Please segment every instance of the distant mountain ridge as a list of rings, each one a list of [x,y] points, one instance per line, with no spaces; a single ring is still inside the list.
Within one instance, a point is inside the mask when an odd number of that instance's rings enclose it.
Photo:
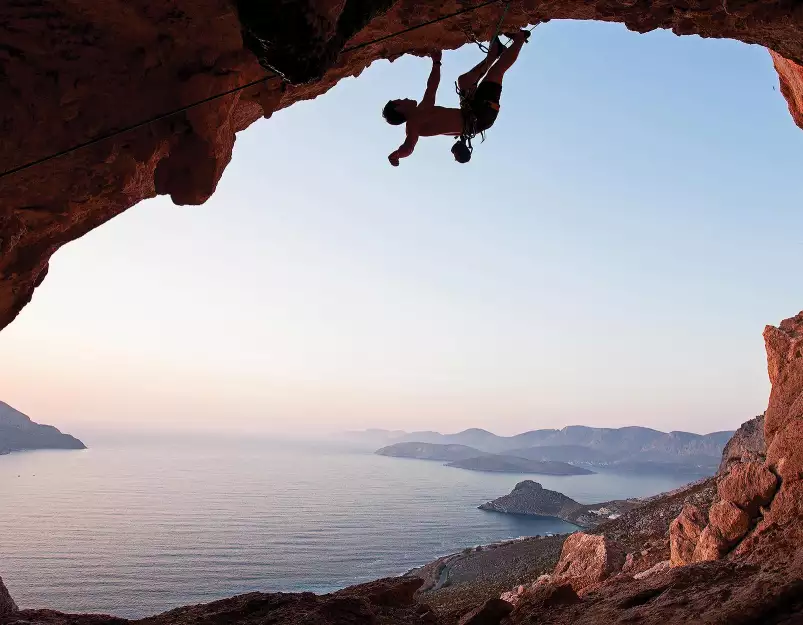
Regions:
[[[733,434],[733,430],[701,434],[680,431],[666,432],[639,426],[616,428],[597,428],[585,426],[568,426],[561,429],[539,429],[511,436],[499,436],[486,430],[474,428],[453,434],[445,434],[429,431],[405,433],[397,431],[388,432],[387,444],[398,447],[413,443],[468,447],[486,454],[503,454],[543,462],[563,462],[603,467],[607,466],[624,468],[635,471],[647,470],[680,471],[703,475],[715,472],[721,460],[723,449]],[[372,430],[373,440],[381,436],[381,430]],[[381,454],[403,456],[402,452]],[[403,457],[421,457],[412,453]]]
[[[84,443],[71,435],[65,434],[53,426],[35,423],[27,416],[3,402],[0,402],[0,456],[14,451],[45,449],[86,449]]]
[[[398,442],[412,441],[445,444],[462,444],[493,453],[520,448],[551,446],[578,445],[615,453],[624,451],[655,452],[665,452],[681,455],[719,455],[734,431],[715,432],[703,435],[680,431],[664,432],[640,426],[631,426],[620,428],[596,428],[585,426],[568,426],[561,429],[543,429],[530,431],[508,437],[496,435],[486,430],[474,428],[454,434],[442,434],[435,432],[414,432],[402,437]]]

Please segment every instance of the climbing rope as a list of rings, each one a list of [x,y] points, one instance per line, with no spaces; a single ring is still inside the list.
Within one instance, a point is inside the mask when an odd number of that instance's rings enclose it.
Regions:
[[[0,173],[1,178],[14,174],[93,145],[111,138],[187,111],[198,106],[238,92],[274,79],[283,79],[278,73],[264,77],[163,113],[154,116],[133,124],[100,135],[62,150],[9,169]],[[498,3],[504,0],[486,0],[479,4],[459,10],[378,38],[343,49],[340,55],[349,53],[382,42],[436,23]],[[497,33],[506,14],[511,0],[508,1],[501,19],[497,25]]]
[[[508,11],[510,4],[509,0],[505,5],[501,15],[496,25],[495,32],[489,40],[489,44],[486,48],[480,41],[475,41],[481,51],[487,54],[494,40],[499,36],[502,25]]]
[[[473,152],[472,140],[480,133],[483,143],[485,140],[485,131],[478,132],[477,127],[478,119],[473,107],[473,98],[476,87],[468,92],[460,89],[458,82],[455,82],[455,89],[460,99],[460,105],[463,121],[463,126],[461,134],[455,140],[464,144],[470,156]],[[499,41],[499,45],[505,47],[498,39],[502,26],[511,2],[508,0],[496,25],[493,36],[489,39],[489,43],[487,47],[475,39],[474,41],[483,53],[488,54],[492,45],[495,41]],[[536,24],[528,29],[531,33]]]
[[[487,1],[454,12],[422,23],[378,38],[371,41],[360,44],[344,49],[341,54],[348,53],[390,39],[445,20],[464,14],[472,12],[491,5],[499,3],[504,0],[485,0]]]

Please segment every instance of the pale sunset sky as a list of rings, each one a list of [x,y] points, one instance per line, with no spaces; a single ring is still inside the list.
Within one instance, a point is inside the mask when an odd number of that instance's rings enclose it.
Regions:
[[[552,21],[539,27],[505,80],[500,117],[467,166],[452,161],[449,138],[422,139],[414,155],[394,170],[385,158],[403,140],[403,130],[385,125],[379,113],[387,98],[421,96],[431,64],[423,58],[378,63],[313,102],[302,102],[239,134],[232,160],[213,198],[201,207],[175,207],[164,196],[143,203],[55,254],[48,277],[17,320],[0,334],[0,398],[39,420],[80,435],[83,427],[219,429],[289,433],[376,427],[453,431],[476,426],[503,433],[574,424],[601,426],[637,425],[704,432],[733,428],[764,410],[769,389],[761,331],[803,308],[803,175],[803,133],[790,118],[767,52],[757,46],[657,32],[639,36],[620,25]],[[476,46],[445,54],[439,104],[456,106],[453,80],[482,57]]]

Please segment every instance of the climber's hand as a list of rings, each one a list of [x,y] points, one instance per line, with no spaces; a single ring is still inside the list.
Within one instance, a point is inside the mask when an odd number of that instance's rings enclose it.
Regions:
[[[400,160],[398,155],[395,151],[389,155],[388,159],[391,165],[395,167],[399,167]]]
[[[438,50],[436,51],[435,51],[430,54],[430,58],[436,63],[440,63],[442,59],[442,51]]]

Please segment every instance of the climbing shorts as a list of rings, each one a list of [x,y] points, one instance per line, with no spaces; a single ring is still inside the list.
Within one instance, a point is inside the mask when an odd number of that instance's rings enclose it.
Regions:
[[[481,132],[486,130],[492,126],[496,119],[500,108],[499,103],[503,85],[486,80],[480,83],[474,92],[469,97],[469,105],[476,119],[476,132]]]

